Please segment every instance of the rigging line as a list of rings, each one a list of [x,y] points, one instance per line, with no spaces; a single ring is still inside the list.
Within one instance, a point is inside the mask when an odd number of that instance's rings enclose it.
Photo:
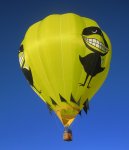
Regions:
[[[61,59],[62,73],[62,78],[63,84],[62,82],[63,86],[64,96],[66,96],[65,86],[64,73],[64,69],[63,64],[64,60],[63,59],[63,55],[62,42],[61,29],[61,16],[59,16],[60,28],[59,29],[60,35],[60,39],[61,53]]]

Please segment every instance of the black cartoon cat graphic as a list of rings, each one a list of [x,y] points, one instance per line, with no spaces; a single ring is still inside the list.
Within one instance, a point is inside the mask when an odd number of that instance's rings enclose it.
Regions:
[[[85,44],[87,48],[91,51],[93,52],[83,57],[79,55],[79,59],[81,63],[82,64],[85,71],[87,73],[84,83],[79,83],[80,86],[85,86],[85,85],[87,81],[89,76],[90,76],[89,82],[88,83],[87,88],[90,88],[90,83],[93,77],[97,74],[103,71],[104,71],[105,67],[101,67],[101,56],[105,56],[108,52],[108,45],[100,28],[92,26],[93,27],[89,27],[85,28],[84,29],[82,33],[82,37]],[[100,40],[100,37],[103,41],[103,43],[98,40],[97,38],[93,38],[93,35],[98,35],[94,37],[99,37]],[[90,38],[90,35],[92,35],[92,38]]]

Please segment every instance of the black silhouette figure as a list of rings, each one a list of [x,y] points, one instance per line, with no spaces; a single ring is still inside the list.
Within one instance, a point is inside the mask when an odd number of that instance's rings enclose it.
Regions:
[[[105,68],[102,68],[101,65],[101,59],[99,54],[95,53],[92,53],[84,57],[79,56],[80,61],[83,66],[85,71],[87,74],[85,80],[83,84],[80,83],[80,86],[85,86],[87,80],[90,74],[90,76],[91,76],[89,81],[88,84],[87,88],[91,87],[89,86],[90,82],[95,75],[103,71]]]
[[[102,52],[98,51],[94,48],[90,47],[85,40],[85,36],[88,36],[93,34],[97,34],[101,36],[104,42],[104,45],[107,49],[108,47],[108,45],[105,39],[101,30],[97,27],[87,27],[89,28],[85,28],[82,33],[82,37],[85,44],[87,48],[93,52],[94,53],[91,53],[83,57],[82,58],[79,54],[79,59],[81,63],[82,64],[85,71],[87,73],[84,83],[80,83],[79,82],[80,86],[85,86],[85,85],[87,81],[89,76],[90,76],[90,79],[88,83],[87,88],[90,88],[90,83],[93,77],[97,74],[101,72],[105,69],[105,67],[101,67],[101,56],[102,56],[106,55],[108,51],[106,51],[106,50]]]
[[[33,78],[32,74],[31,69],[24,66],[25,64],[25,58],[23,58],[22,64],[21,68],[24,75],[26,79],[29,83],[37,92],[41,93],[42,92],[38,90],[34,85]],[[20,47],[19,53],[22,53],[20,52],[24,53],[24,48],[22,44]],[[22,57],[23,57],[23,56],[22,55]]]
[[[37,92],[41,93],[41,91],[40,91],[34,86],[32,73],[29,67],[29,70],[28,68],[26,69],[27,68],[22,68],[22,71],[25,77],[29,83]]]

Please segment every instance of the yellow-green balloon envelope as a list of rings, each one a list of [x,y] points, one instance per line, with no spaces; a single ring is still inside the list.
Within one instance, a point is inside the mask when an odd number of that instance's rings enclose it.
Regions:
[[[19,56],[19,60],[21,69],[32,88],[47,105],[49,109],[54,111],[57,115],[65,127],[70,126],[77,114],[81,114],[80,113],[83,108],[87,113],[88,107],[88,102],[101,86],[106,78],[109,70],[110,65],[111,53],[111,44],[109,39],[107,35],[101,29],[96,22],[88,18],[82,17],[78,15],[72,13],[62,14],[63,15],[57,14],[51,15],[40,21],[34,24],[28,29],[22,42],[20,47]]]

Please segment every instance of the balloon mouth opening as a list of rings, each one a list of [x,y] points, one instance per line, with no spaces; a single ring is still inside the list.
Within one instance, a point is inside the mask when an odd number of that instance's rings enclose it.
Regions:
[[[72,141],[72,130],[67,127],[64,129],[63,138],[63,140],[66,141]]]

